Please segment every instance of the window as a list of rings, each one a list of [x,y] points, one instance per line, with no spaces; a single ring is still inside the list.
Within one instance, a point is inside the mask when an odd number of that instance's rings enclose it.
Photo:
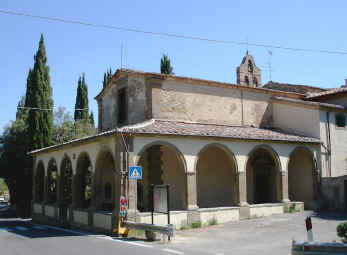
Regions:
[[[248,76],[245,76],[245,81],[246,85],[249,85],[249,80]]]
[[[254,77],[253,81],[254,87],[258,87],[258,82],[256,78]]]
[[[123,88],[118,91],[118,124],[121,124],[125,122],[127,117],[126,114],[127,110],[126,103],[126,88]]]
[[[253,65],[251,61],[252,60],[248,60],[248,72],[251,72],[252,74],[253,70]]]
[[[336,114],[335,117],[335,121],[336,127],[345,127],[345,115],[343,114]]]
[[[106,183],[104,189],[104,196],[105,200],[110,200],[112,197],[112,187],[110,183]]]

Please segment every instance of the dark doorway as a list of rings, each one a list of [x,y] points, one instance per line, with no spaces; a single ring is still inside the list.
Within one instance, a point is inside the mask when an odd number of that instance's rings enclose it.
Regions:
[[[346,212],[347,210],[347,180],[344,180],[344,208]]]

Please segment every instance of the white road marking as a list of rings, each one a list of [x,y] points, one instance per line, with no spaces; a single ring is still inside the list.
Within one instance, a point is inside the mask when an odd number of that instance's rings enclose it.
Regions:
[[[138,246],[149,248],[153,248],[153,246],[145,244],[139,243],[137,243],[133,241],[129,241],[117,239],[110,238],[114,241],[116,241],[124,243],[133,245]]]
[[[29,229],[25,227],[20,226],[16,226],[15,229],[22,231],[28,231]]]
[[[184,252],[176,251],[178,250],[166,249],[162,249],[162,251],[164,251],[176,254],[184,254]]]

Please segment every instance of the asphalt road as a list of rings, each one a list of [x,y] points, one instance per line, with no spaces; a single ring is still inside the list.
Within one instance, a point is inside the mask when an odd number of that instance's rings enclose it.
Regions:
[[[174,240],[170,243],[150,242],[112,238],[104,235],[99,235],[35,224],[28,220],[13,218],[0,218],[0,255],[52,255],[81,254],[85,255],[106,254],[139,254],[143,255],[152,254],[175,254],[210,255],[239,254],[243,255],[264,254],[268,255],[289,254],[292,237],[298,240],[305,240],[306,234],[304,219],[312,212],[287,214],[218,225],[200,229],[194,229],[177,232]],[[313,217],[312,221],[315,240],[327,241],[336,240],[336,226],[347,219],[342,215],[320,214]]]

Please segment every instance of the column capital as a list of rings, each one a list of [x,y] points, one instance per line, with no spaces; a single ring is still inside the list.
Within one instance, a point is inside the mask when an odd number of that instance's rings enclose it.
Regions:
[[[288,174],[288,172],[283,170],[280,171],[280,172],[282,176],[287,176]]]
[[[191,176],[196,175],[196,172],[186,172],[187,177],[188,176]]]

